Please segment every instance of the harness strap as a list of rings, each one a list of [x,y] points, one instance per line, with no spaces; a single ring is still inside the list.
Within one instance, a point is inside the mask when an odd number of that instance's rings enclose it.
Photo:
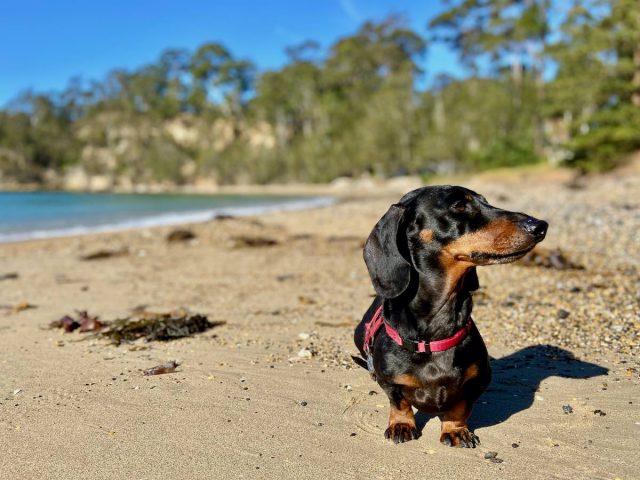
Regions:
[[[368,353],[378,330],[379,330],[383,322],[383,318],[382,313],[383,305],[380,305],[374,314],[371,320],[365,324],[365,329],[364,350]]]
[[[386,333],[395,343],[404,348],[413,352],[426,353],[439,352],[447,350],[457,345],[467,336],[473,325],[473,321],[470,316],[467,323],[452,336],[444,339],[429,342],[414,340],[407,340],[403,339],[399,332],[394,328],[384,319],[383,312],[383,305],[380,305],[371,320],[365,324],[365,328],[364,349],[367,354],[370,352],[375,336],[383,324]]]

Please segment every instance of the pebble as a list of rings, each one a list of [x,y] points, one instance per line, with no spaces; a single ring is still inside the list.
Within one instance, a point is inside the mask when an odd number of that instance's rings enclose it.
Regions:
[[[484,455],[485,460],[489,460],[492,463],[501,463],[505,461],[500,458],[498,458],[498,452],[486,452]]]
[[[305,401],[301,401],[299,404],[304,407],[308,405],[309,404]]]
[[[297,356],[301,358],[311,358],[312,356],[312,351],[306,348],[303,348],[298,352]]]

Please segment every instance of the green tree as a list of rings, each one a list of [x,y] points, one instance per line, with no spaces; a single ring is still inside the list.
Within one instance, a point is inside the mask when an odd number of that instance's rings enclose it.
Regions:
[[[595,0],[586,11],[583,6],[575,5],[565,25],[563,38],[555,47],[560,63],[559,73],[555,82],[558,91],[571,93],[557,103],[573,114],[571,138],[567,145],[571,153],[570,163],[582,168],[599,170],[612,168],[625,159],[626,155],[640,148],[640,3],[636,0]],[[571,73],[577,74],[576,79],[571,78]],[[582,92],[582,98],[575,96]]]
[[[366,22],[354,35],[338,40],[331,48],[322,72],[322,101],[327,117],[326,137],[331,141],[331,149],[325,157],[329,167],[326,172],[334,175],[352,175],[367,171],[373,171],[384,174],[406,171],[413,161],[411,147],[415,133],[411,120],[413,114],[415,83],[421,73],[419,61],[426,48],[425,40],[406,26],[406,20],[396,16],[391,16],[378,23]],[[382,142],[383,137],[394,141]]]
[[[168,49],[162,53],[158,62],[161,74],[160,87],[160,92],[161,100],[158,106],[159,113],[162,117],[167,118],[173,117],[187,109],[188,87],[187,82],[189,74],[189,68],[190,56],[188,51],[184,49]]]
[[[189,95],[189,104],[196,113],[201,113],[207,110],[214,95],[214,91],[219,82],[220,75],[224,67],[231,59],[231,53],[222,45],[218,43],[206,43],[198,48],[191,58],[190,63],[190,71],[193,79],[191,91]]]
[[[41,175],[48,169],[59,170],[77,159],[79,145],[75,140],[72,129],[72,119],[51,96],[39,95],[29,91],[22,94],[9,105],[8,112],[3,115],[2,122],[0,126],[0,146],[12,149],[20,160],[18,164],[22,166],[22,171],[15,172],[17,177],[30,181],[41,181]]]
[[[545,98],[544,79],[546,52],[550,31],[548,15],[551,0],[459,0],[451,8],[429,22],[429,27],[434,31],[433,40],[445,42],[458,51],[461,59],[471,69],[473,76],[478,75],[483,63],[490,63],[495,73],[510,69],[513,85],[510,89],[515,107],[521,106],[522,98],[530,94],[524,89],[532,84],[525,79],[528,74],[533,80],[533,85],[538,107],[533,113],[534,135],[531,140],[538,155],[542,155],[544,144],[544,122],[542,106]]]

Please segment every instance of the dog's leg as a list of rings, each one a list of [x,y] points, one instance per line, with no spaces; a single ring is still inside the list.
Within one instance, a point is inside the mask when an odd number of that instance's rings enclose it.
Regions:
[[[389,425],[384,434],[385,438],[392,440],[395,444],[405,442],[419,438],[420,435],[416,428],[415,417],[411,406],[407,400],[403,397],[400,386],[378,382],[389,398],[390,402],[390,408]]]
[[[397,406],[391,401],[390,417],[389,420],[389,426],[385,432],[385,438],[392,440],[397,444],[419,438],[419,434],[416,428],[414,413],[410,405],[403,397]]]
[[[440,416],[442,422],[441,427],[441,431],[440,442],[448,446],[457,447],[475,448],[480,442],[479,438],[473,433],[469,431],[467,421],[471,412],[471,406],[465,400],[461,400],[451,409]]]

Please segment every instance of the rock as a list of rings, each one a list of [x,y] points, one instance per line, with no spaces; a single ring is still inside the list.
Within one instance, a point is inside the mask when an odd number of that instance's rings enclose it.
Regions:
[[[163,364],[158,365],[144,370],[143,373],[144,376],[149,376],[165,374],[174,373],[176,372],[176,368],[181,364],[175,360],[171,360]]]
[[[301,358],[310,358],[313,356],[312,351],[306,348],[303,348],[298,352],[297,356]]]
[[[68,170],[63,180],[63,188],[66,190],[76,191],[83,190],[88,190],[90,184],[90,180],[88,175],[85,170],[81,166],[77,166],[72,168]]]
[[[126,256],[129,255],[129,250],[126,246],[117,250],[113,249],[105,249],[99,250],[80,256],[80,260],[87,261],[101,260],[116,257]]]
[[[196,238],[196,235],[192,231],[185,229],[176,229],[167,234],[166,241],[170,243],[178,242],[182,242],[192,240]]]
[[[307,296],[301,295],[297,297],[299,298],[298,299],[299,303],[305,305],[310,305],[318,303],[312,298]]]
[[[14,272],[8,272],[10,273],[0,274],[0,281],[7,280],[14,280],[19,278],[19,277],[18,273]]]
[[[240,235],[232,237],[232,244],[233,248],[244,248],[267,247],[273,246],[280,244],[277,240],[270,238],[257,236]]]
[[[566,310],[562,309],[559,309],[556,315],[558,319],[565,319],[569,317],[570,316],[570,312]]]
[[[106,175],[94,175],[89,178],[89,187],[91,191],[96,192],[102,192],[110,190],[113,184],[113,180],[110,176]]]
[[[583,270],[584,266],[570,260],[566,256],[564,252],[559,249],[549,249],[542,247],[537,247],[525,255],[518,263],[523,266],[538,267],[561,270]]]

